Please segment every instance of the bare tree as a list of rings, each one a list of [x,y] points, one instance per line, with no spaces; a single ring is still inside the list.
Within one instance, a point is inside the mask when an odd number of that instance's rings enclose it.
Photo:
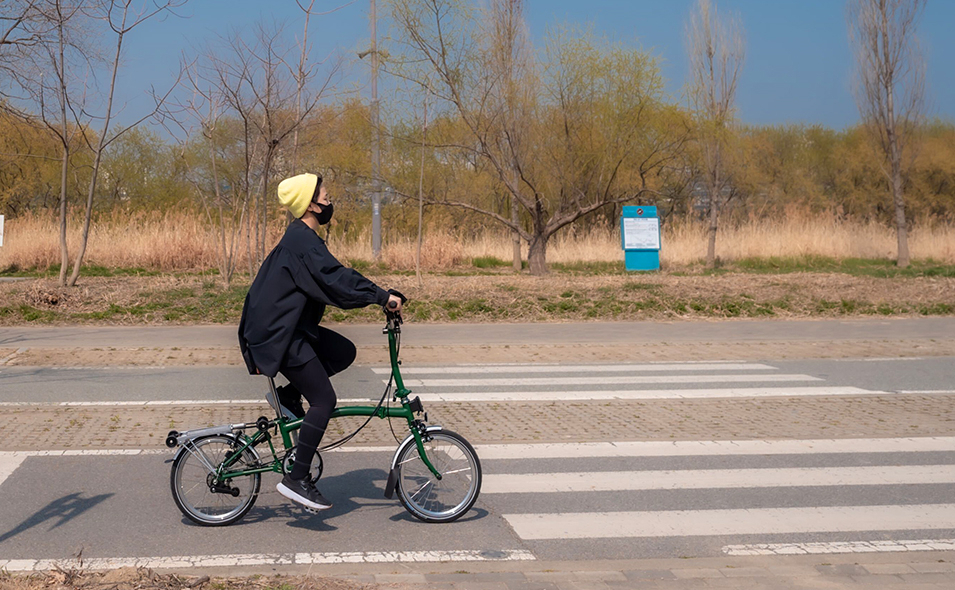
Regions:
[[[174,136],[181,146],[182,160],[188,171],[188,180],[193,186],[210,226],[216,233],[217,254],[220,277],[226,288],[230,286],[238,261],[240,233],[244,223],[249,203],[248,192],[243,191],[242,180],[227,172],[223,173],[220,169],[234,170],[229,161],[235,145],[242,142],[228,132],[236,126],[224,116],[224,97],[213,86],[215,80],[204,76],[205,70],[195,62],[183,66],[188,87],[193,93],[185,100],[178,101],[165,112],[183,134]]]
[[[426,94],[423,101],[423,119],[421,129],[420,164],[418,186],[418,215],[417,242],[415,264],[416,275],[418,286],[422,287],[421,262],[421,255],[423,235],[424,184],[425,163],[425,159],[427,139],[428,117],[428,98]]]
[[[59,233],[60,259],[59,284],[65,287],[69,266],[69,252],[67,240],[68,180],[75,138],[81,130],[78,125],[71,125],[71,118],[76,119],[70,89],[88,73],[89,63],[83,56],[90,54],[89,47],[77,32],[81,27],[75,23],[82,18],[83,3],[60,0],[52,0],[48,2],[34,4],[35,16],[38,28],[48,33],[39,35],[22,62],[15,77],[21,89],[25,91],[27,98],[39,104],[39,117],[43,124],[57,140],[61,148],[61,169],[59,193]],[[52,94],[56,107],[48,106]],[[74,70],[80,70],[79,76],[75,75]]]
[[[489,9],[491,48],[491,66],[494,70],[494,74],[500,81],[494,90],[494,107],[505,122],[502,132],[502,147],[505,154],[510,153],[510,157],[505,159],[515,186],[519,185],[518,170],[519,162],[527,155],[522,152],[522,143],[528,135],[526,126],[533,103],[529,96],[531,81],[534,75],[528,37],[524,17],[524,0],[492,0]],[[521,237],[519,231],[512,231],[512,269],[519,274],[522,268],[521,251]],[[509,198],[511,220],[514,225],[520,225],[520,211],[517,199]]]
[[[683,144],[678,116],[663,105],[662,80],[654,60],[644,52],[602,42],[575,31],[556,31],[550,44],[541,76],[526,77],[526,98],[509,92],[493,47],[496,41],[485,18],[483,28],[470,17],[467,4],[456,0],[393,0],[393,15],[408,53],[393,71],[427,89],[440,107],[447,109],[461,121],[469,136],[465,143],[436,146],[447,152],[456,151],[462,159],[487,163],[510,198],[515,199],[526,217],[522,222],[475,201],[436,199],[432,202],[467,209],[489,217],[518,234],[528,245],[529,270],[534,275],[546,274],[546,247],[551,236],[580,218],[612,204],[629,202],[654,193],[658,174]],[[496,96],[528,101],[517,117],[506,116]]]
[[[177,103],[179,114],[170,113],[188,137],[198,130],[208,143],[210,135],[223,141],[217,130],[222,120],[227,119],[237,124],[238,132],[233,139],[242,151],[242,169],[228,198],[233,218],[244,219],[250,275],[254,274],[265,257],[268,244],[269,189],[276,165],[294,170],[297,148],[294,138],[303,123],[312,113],[325,93],[329,91],[334,78],[341,66],[341,59],[332,61],[324,77],[319,79],[317,65],[327,65],[329,58],[318,61],[316,66],[307,66],[307,57],[303,53],[295,67],[287,60],[295,46],[286,42],[286,36],[280,27],[260,27],[250,41],[237,32],[226,38],[221,47],[210,50],[188,70],[194,99]],[[289,139],[293,139],[291,167],[279,156]],[[209,187],[201,195],[221,203],[225,197]],[[230,249],[221,244],[222,256]],[[302,50],[307,52],[307,45],[303,41]],[[196,101],[204,106],[197,109]]]
[[[59,208],[60,285],[74,286],[79,275],[88,243],[93,205],[103,153],[114,141],[154,114],[155,110],[118,131],[111,131],[115,91],[125,36],[140,24],[181,4],[187,0],[20,0],[13,3],[16,11],[3,33],[0,49],[0,74],[14,82],[22,93],[12,99],[18,113],[29,119],[39,119],[61,146],[61,164]],[[70,257],[67,242],[68,178],[74,155],[83,151],[76,143],[79,139],[89,150],[93,160],[83,174],[87,182],[85,218],[81,239],[69,278]],[[115,42],[115,51],[111,60],[101,59],[98,50],[100,37],[111,37]],[[98,90],[95,73],[98,67],[108,67],[109,81],[102,93]],[[9,68],[6,51],[9,46],[16,46],[17,62]],[[100,101],[105,104],[103,115],[94,115],[91,105]],[[109,33],[99,36],[98,24]],[[32,109],[39,110],[39,115],[29,114]]]
[[[295,75],[297,85],[296,108],[296,116],[302,120],[302,94],[305,88],[309,71],[306,67],[310,50],[308,42],[308,33],[310,20],[312,15],[321,16],[331,14],[352,4],[358,0],[353,0],[327,11],[315,13],[314,8],[315,0],[310,0],[307,7],[299,0],[295,0],[298,7],[305,14],[303,35],[300,47],[301,51],[299,65]],[[292,174],[297,174],[299,139],[299,125],[293,131],[293,144],[290,170]]]
[[[916,33],[920,17],[925,5],[925,0],[849,0],[848,7],[849,36],[856,56],[855,92],[857,103],[865,125],[877,139],[883,156],[882,169],[890,183],[894,206],[898,253],[897,261],[898,267],[907,267],[910,263],[907,234],[903,180],[905,151],[911,149],[924,113],[925,103],[925,61],[919,46]]]
[[[745,55],[745,47],[741,25],[736,18],[725,18],[718,14],[716,5],[709,0],[698,0],[686,28],[686,41],[690,64],[688,94],[697,119],[698,140],[703,161],[709,225],[706,263],[711,269],[716,263],[716,241],[719,215],[728,181],[726,149],[733,119],[738,82]]]
[[[45,17],[41,0],[5,0],[3,10],[0,14],[0,79],[11,82],[0,86],[0,108],[21,116],[25,114],[10,106],[9,101],[24,98],[12,90],[15,88],[25,89],[31,85],[26,82],[32,69],[26,65],[35,57],[35,52],[39,48],[55,34],[55,24]]]
[[[106,95],[105,113],[100,118],[101,124],[99,132],[95,138],[90,136],[87,132],[90,126],[77,118],[76,125],[83,131],[82,135],[93,154],[93,162],[87,192],[84,222],[80,243],[67,284],[74,287],[79,276],[88,243],[93,206],[102,156],[107,147],[125,133],[155,115],[161,108],[163,102],[178,82],[174,83],[164,95],[157,98],[156,104],[152,111],[116,132],[111,132],[110,127],[112,120],[116,84],[121,62],[123,44],[127,35],[144,22],[184,4],[186,0],[165,0],[161,2],[143,2],[134,4],[134,0],[106,0],[100,10],[99,16],[115,36],[115,52],[110,63],[110,80]]]

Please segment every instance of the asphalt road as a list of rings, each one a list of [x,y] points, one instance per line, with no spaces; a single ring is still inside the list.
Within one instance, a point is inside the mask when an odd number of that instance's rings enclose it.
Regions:
[[[300,552],[378,554],[391,551],[451,551],[483,553],[529,552],[536,560],[582,560],[720,556],[732,546],[755,544],[870,542],[955,538],[955,447],[952,439],[936,440],[934,445],[950,451],[883,453],[877,444],[857,445],[856,452],[739,456],[734,449],[709,449],[715,453],[676,457],[642,456],[639,448],[630,456],[575,458],[578,448],[563,447],[566,457],[542,459],[522,448],[515,451],[526,458],[495,459],[492,451],[483,448],[484,492],[472,512],[451,526],[418,523],[396,501],[381,497],[390,456],[388,452],[327,453],[327,471],[319,487],[335,504],[331,510],[312,516],[290,505],[274,491],[278,475],[264,475],[262,496],[243,521],[227,529],[198,527],[182,517],[170,497],[166,455],[26,457],[1,487],[5,509],[0,514],[0,560],[63,559],[81,553],[86,558],[109,558],[232,555],[291,555]],[[566,482],[552,482],[553,476],[569,476]]]
[[[214,556],[261,565],[308,552],[310,559],[340,559],[343,552],[369,560],[395,560],[394,550],[432,556],[441,552],[486,559],[579,560],[714,556],[756,551],[785,552],[828,549],[851,542],[865,550],[895,550],[902,542],[955,543],[955,437],[817,441],[618,442],[575,444],[478,446],[485,473],[483,492],[473,511],[455,525],[426,525],[415,520],[395,501],[381,497],[391,453],[388,449],[329,453],[320,488],[336,505],[320,515],[307,515],[273,492],[278,476],[264,475],[263,492],[253,512],[228,530],[197,527],[183,518],[170,498],[168,454],[81,452],[73,455],[0,453],[0,567],[29,569],[36,559],[66,559],[81,551],[85,558],[142,558],[153,564],[179,556]],[[954,394],[955,358],[848,361],[772,361],[759,362],[405,367],[406,379],[423,398],[470,399],[603,399],[608,396],[756,398],[762,396],[849,395],[903,395],[914,390]],[[1,403],[86,402],[256,398],[263,383],[238,369],[53,369],[0,368]],[[355,367],[335,379],[342,397],[363,396],[384,386],[382,367]]]

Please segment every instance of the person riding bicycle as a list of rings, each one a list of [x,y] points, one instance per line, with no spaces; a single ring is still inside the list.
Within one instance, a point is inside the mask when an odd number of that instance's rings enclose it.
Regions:
[[[289,386],[278,388],[280,404],[299,417],[304,416],[292,469],[276,487],[280,494],[297,503],[316,510],[329,509],[331,505],[314,486],[309,473],[312,460],[325,432],[337,399],[329,377],[344,370],[356,359],[356,347],[345,336],[318,325],[327,305],[350,309],[376,304],[384,307],[391,302],[391,311],[400,312],[403,298],[399,293],[386,291],[353,269],[344,267],[329,251],[324,240],[317,233],[319,226],[329,223],[334,211],[320,175],[305,173],[283,180],[278,187],[278,200],[295,217],[278,244],[265,259],[252,284],[245,300],[238,331],[240,348],[250,374],[263,374],[273,378],[279,371],[290,381]],[[302,406],[301,395],[310,403],[306,413]]]

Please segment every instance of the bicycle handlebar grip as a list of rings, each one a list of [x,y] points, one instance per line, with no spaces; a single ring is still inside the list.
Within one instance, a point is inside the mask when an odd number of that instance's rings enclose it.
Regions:
[[[387,307],[389,310],[393,310],[397,308],[397,302],[396,302],[392,300],[387,303]]]

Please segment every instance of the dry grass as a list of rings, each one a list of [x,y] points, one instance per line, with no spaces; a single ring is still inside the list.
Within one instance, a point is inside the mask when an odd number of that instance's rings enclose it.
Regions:
[[[103,571],[92,571],[75,567],[75,560],[65,560],[63,566],[48,572],[16,575],[0,571],[0,590],[192,590],[206,590],[211,588],[217,590],[371,590],[381,586],[356,583],[346,579],[303,576],[258,576],[222,578],[157,572],[151,569],[127,567]]]
[[[184,271],[217,268],[216,239],[201,216],[181,213],[126,215],[118,213],[93,225],[86,263],[111,268],[142,268],[163,271]],[[725,262],[749,258],[818,256],[840,259],[853,258],[893,258],[896,240],[893,230],[875,223],[841,222],[830,216],[788,216],[776,222],[749,221],[722,228],[718,237],[717,253]],[[0,268],[46,269],[60,261],[55,215],[43,216],[29,215],[7,220],[4,245],[0,250]],[[511,259],[511,243],[508,236],[490,232],[471,240],[460,240],[449,231],[428,233],[422,247],[422,265],[424,270],[445,270],[481,257],[493,257],[505,262]],[[549,262],[560,263],[621,261],[619,232],[597,231],[579,236],[566,231],[552,238],[547,255]],[[665,227],[661,254],[663,267],[678,268],[700,261],[705,253],[705,228],[697,223],[674,223]],[[941,263],[955,263],[955,226],[946,224],[916,226],[909,236],[913,259],[932,259]],[[395,238],[383,247],[383,260],[390,270],[413,270],[416,250],[413,236]],[[344,261],[371,260],[370,236],[365,232],[343,240],[333,240],[329,246]],[[80,220],[73,220],[68,238],[72,254],[79,241]],[[284,226],[279,220],[269,230],[273,242],[280,238]],[[244,243],[238,269],[246,268]]]

